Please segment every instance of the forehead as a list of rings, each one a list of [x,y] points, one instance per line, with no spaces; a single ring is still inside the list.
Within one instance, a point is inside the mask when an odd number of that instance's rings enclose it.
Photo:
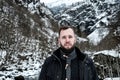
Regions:
[[[69,28],[67,29],[63,29],[60,31],[60,35],[74,35],[74,33],[73,29]]]

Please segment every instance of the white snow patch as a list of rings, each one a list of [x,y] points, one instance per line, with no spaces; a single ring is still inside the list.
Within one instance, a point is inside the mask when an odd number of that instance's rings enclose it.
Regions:
[[[120,59],[120,55],[118,51],[114,50],[102,50],[104,51],[100,51],[93,54],[95,55],[100,54],[109,55],[115,57],[119,57]]]
[[[64,5],[68,6],[74,3],[83,1],[85,0],[51,0],[53,1],[49,0],[43,0],[45,1],[41,1],[44,2],[48,7],[52,7],[50,8],[57,6]],[[49,1],[50,1],[50,2],[49,3]]]
[[[86,37],[89,39],[90,43],[93,43],[91,44],[95,45],[99,44],[101,40],[105,38],[109,33],[109,29],[105,28],[99,28],[97,29],[89,35]]]
[[[120,80],[120,77],[116,77],[114,78],[106,78],[103,80]]]
[[[77,40],[79,43],[88,41],[86,38],[78,37],[77,36]]]

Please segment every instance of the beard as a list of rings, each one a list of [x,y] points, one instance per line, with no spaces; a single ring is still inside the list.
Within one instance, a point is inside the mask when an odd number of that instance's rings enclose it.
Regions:
[[[62,52],[63,52],[67,55],[71,53],[74,49],[75,48],[75,44],[71,46],[73,47],[69,48],[66,48],[61,44],[60,43],[61,47],[60,48]]]

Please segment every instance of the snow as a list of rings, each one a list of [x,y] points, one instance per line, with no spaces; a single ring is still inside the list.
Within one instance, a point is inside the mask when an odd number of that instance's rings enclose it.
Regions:
[[[109,29],[105,28],[99,28],[95,30],[93,31],[95,32],[93,32],[89,35],[86,37],[89,39],[90,43],[93,43],[91,44],[95,45],[99,44],[101,40],[105,38],[109,33]]]
[[[89,41],[85,38],[79,37],[77,35],[77,42],[80,42],[78,43]]]
[[[40,6],[40,3],[38,2],[35,4],[32,2],[28,4],[27,3],[23,6],[29,9],[27,10],[29,10],[31,14],[34,14],[36,11],[39,15],[38,7]],[[41,5],[40,10],[42,10],[43,15],[44,13],[49,15],[53,15],[52,14],[48,8],[44,7],[42,7]]]
[[[37,80],[38,75],[40,71],[40,66],[43,64],[44,60],[45,59],[38,61],[38,57],[39,58],[37,55],[41,53],[39,52],[21,52],[23,53],[19,53],[19,55],[24,56],[28,56],[28,62],[27,60],[22,61],[24,60],[20,60],[21,65],[20,65],[17,63],[13,64],[9,64],[8,61],[5,63],[10,65],[8,66],[3,66],[8,70],[6,71],[0,71],[0,80],[14,80],[14,77],[17,76],[21,75],[25,77],[25,80],[33,80],[33,79]],[[5,58],[7,52],[2,50],[0,50],[0,65],[6,61]],[[37,48],[38,45],[34,43],[38,42],[39,44],[39,41],[33,39],[32,38],[31,43],[33,43],[28,46],[32,49],[33,47],[31,46],[36,46]],[[15,62],[18,62],[18,59],[16,55],[12,55],[12,57],[13,57]],[[29,55],[31,55],[32,54],[34,56],[30,57]],[[19,69],[22,69],[22,71],[17,70]],[[33,58],[34,58],[34,60],[30,59]],[[26,79],[29,78],[31,79]]]
[[[98,14],[96,17],[99,19],[105,16],[106,16],[107,13],[105,12]]]
[[[31,23],[30,29],[31,27],[33,30],[35,23],[33,19],[30,19]]]
[[[52,3],[57,1],[59,0],[40,0],[41,4],[42,3],[44,2],[45,4],[48,3]]]
[[[42,13],[45,13],[49,15],[53,15],[52,14],[49,9],[45,8],[46,7],[41,7],[42,11]]]
[[[107,78],[103,80],[120,80],[120,77],[117,77],[113,78]]]
[[[116,0],[105,0],[105,2],[114,4]]]
[[[93,54],[95,55],[100,54],[109,55],[115,57],[119,57],[120,59],[120,55],[118,51],[114,50],[102,50],[104,51],[100,51]]]
[[[20,72],[14,71],[16,70],[12,71],[8,71],[0,72],[0,74],[4,74],[4,76],[0,77],[0,80],[4,80],[2,79],[9,80],[14,80],[14,78],[15,76],[24,75],[25,79],[26,80],[27,80],[26,76],[27,77],[32,78],[34,79],[39,77],[38,76],[40,69],[38,70],[31,70]],[[11,75],[11,78],[7,77],[8,78],[4,77],[9,75]],[[29,80],[33,80],[31,79],[29,79]]]
[[[4,58],[6,54],[6,51],[0,51],[0,58]]]
[[[62,18],[65,20],[65,19],[69,19],[73,17],[67,14],[63,14],[61,16],[66,18]]]
[[[51,8],[57,6],[64,5],[68,6],[74,3],[83,1],[85,0],[41,0],[41,2],[44,2],[47,6]]]
[[[13,65],[13,64],[8,65],[10,66],[5,66],[7,67],[7,71],[0,71],[0,80],[14,80],[15,75],[16,76],[23,75],[26,79],[24,80],[29,80],[26,78],[34,78],[32,79],[28,79],[31,80],[39,78],[38,77],[38,75],[41,69],[39,68],[41,64],[42,65],[44,61],[45,60],[41,60],[41,63],[32,61],[33,60],[29,60],[29,62],[25,61],[22,62],[22,65],[18,65],[17,63]],[[0,51],[1,56],[4,56],[2,55],[7,52],[3,51]],[[16,69],[21,69],[24,71],[19,71]],[[27,53],[30,54],[32,53]],[[29,63],[31,64],[26,64]],[[25,70],[26,69],[28,70]]]
[[[51,24],[48,18],[42,18],[42,20],[45,24],[46,27],[51,27]]]

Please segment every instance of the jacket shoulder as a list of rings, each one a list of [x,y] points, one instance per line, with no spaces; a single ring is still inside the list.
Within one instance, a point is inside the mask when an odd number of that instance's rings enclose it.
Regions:
[[[44,64],[45,65],[46,65],[50,64],[53,60],[53,56],[50,56],[46,58]]]

